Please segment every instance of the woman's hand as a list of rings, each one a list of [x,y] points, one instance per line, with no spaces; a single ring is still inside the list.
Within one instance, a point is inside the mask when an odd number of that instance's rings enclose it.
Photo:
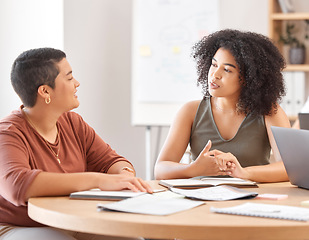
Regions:
[[[149,184],[140,178],[132,176],[129,175],[131,174],[105,174],[101,173],[99,177],[99,187],[101,190],[112,191],[118,191],[127,189],[131,190],[135,192],[140,192],[138,191],[144,192],[153,193],[153,191]]]
[[[229,175],[229,172],[226,171],[226,166],[223,164],[219,164],[217,159],[212,152],[214,151],[209,151],[211,147],[211,141],[209,140],[205,147],[201,152],[195,161],[191,164],[190,165],[190,172],[191,170],[193,176],[210,176],[225,175]]]
[[[118,161],[111,166],[108,171],[107,174],[100,173],[98,182],[99,186],[98,187],[102,190],[117,191],[127,189],[131,190],[135,192],[141,191],[144,192],[152,193],[153,191],[149,184],[140,178],[135,177],[135,171],[132,165],[129,163],[125,161]]]
[[[249,179],[249,174],[247,170],[241,166],[236,157],[231,153],[230,152],[226,153],[223,152],[218,150],[213,150],[209,152],[209,153],[213,155],[217,161],[218,164],[220,169],[221,169],[227,173],[226,175],[230,175],[231,177],[235,177],[245,179]]]

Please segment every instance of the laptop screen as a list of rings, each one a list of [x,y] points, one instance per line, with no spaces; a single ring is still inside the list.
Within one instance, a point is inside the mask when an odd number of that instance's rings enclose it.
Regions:
[[[299,113],[298,115],[299,119],[300,129],[302,129],[309,130],[309,113]]]

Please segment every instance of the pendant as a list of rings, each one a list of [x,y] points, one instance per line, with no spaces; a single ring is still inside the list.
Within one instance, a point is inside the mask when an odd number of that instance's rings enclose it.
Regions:
[[[61,164],[61,162],[59,158],[57,158],[58,163]]]

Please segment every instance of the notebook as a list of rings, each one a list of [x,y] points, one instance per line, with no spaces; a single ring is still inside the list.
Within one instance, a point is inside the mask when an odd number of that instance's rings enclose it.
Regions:
[[[161,185],[170,188],[170,187],[187,189],[186,188],[190,189],[195,188],[210,187],[222,185],[227,185],[239,187],[257,187],[257,183],[252,181],[242,179],[238,178],[226,177],[216,177],[200,176],[198,177],[186,179],[174,179],[160,180],[159,183]]]
[[[99,189],[90,189],[92,190],[84,191],[74,192],[70,194],[70,198],[73,199],[85,199],[104,200],[120,200],[128,198],[135,197],[145,194],[147,193],[143,192],[134,192],[129,190],[117,191],[103,191]]]
[[[309,131],[307,130],[278,127],[271,126],[271,129],[273,134],[281,156],[283,162],[287,172],[289,179],[292,184],[302,188],[309,189],[309,176],[308,172],[309,166]]]
[[[210,210],[211,212],[227,214],[260,217],[273,218],[280,219],[288,220],[303,221],[309,221],[309,209],[307,208],[298,207],[282,205],[265,204],[257,203],[250,203],[248,202],[243,204],[231,207],[223,208],[219,208],[211,207]]]
[[[90,189],[92,190],[75,192],[71,193],[69,197],[72,199],[87,199],[92,200],[90,199],[97,200],[121,200],[129,198],[131,198],[146,194],[146,192],[134,192],[130,190],[110,191],[105,191],[98,189]],[[153,192],[156,193],[161,192],[167,190],[165,189],[153,189]]]
[[[299,113],[298,116],[299,120],[300,128],[301,129],[309,130],[309,113]]]

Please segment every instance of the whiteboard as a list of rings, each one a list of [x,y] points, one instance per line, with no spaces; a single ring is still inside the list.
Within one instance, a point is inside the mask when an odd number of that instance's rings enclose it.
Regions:
[[[195,63],[191,55],[193,45],[204,36],[217,30],[219,25],[219,1],[209,0],[135,0],[133,8],[133,30],[132,53],[132,125],[150,126],[157,125],[161,126],[170,125],[178,109],[187,101],[203,98],[201,88],[198,88],[196,82],[197,76]]]

